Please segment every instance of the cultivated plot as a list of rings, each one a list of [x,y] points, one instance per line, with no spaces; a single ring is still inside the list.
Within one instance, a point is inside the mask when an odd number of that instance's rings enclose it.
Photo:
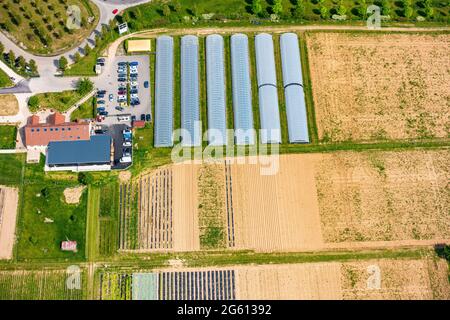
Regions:
[[[316,32],[306,34],[313,97],[319,136],[322,141],[355,141],[414,138],[448,137],[450,125],[448,113],[450,97],[450,56],[450,41],[447,34],[430,34],[342,33]]]

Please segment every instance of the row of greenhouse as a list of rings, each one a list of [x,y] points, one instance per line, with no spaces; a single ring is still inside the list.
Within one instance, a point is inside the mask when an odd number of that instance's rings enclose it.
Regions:
[[[253,101],[250,64],[250,53],[248,36],[244,34],[235,34],[231,36],[231,59],[232,93],[234,121],[234,143],[238,145],[253,145],[256,141],[252,107],[253,103],[258,103],[261,123],[260,142],[264,144],[282,143],[274,44],[272,36],[264,32],[255,36],[255,44],[258,102]],[[298,36],[292,32],[280,35],[280,47],[285,101],[290,143],[309,143],[306,107],[303,84]],[[226,81],[225,49],[223,36],[215,34],[206,37],[206,62],[208,137],[209,144],[219,146],[227,144]],[[202,131],[200,121],[199,39],[195,36],[189,35],[181,38],[181,141],[184,146],[202,146]],[[173,147],[174,82],[174,39],[168,36],[162,36],[157,39],[156,64],[155,113],[155,147]]]

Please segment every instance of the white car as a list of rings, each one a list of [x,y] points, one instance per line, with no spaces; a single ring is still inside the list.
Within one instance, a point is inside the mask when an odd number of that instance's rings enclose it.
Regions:
[[[121,132],[124,134],[132,134],[131,130],[127,129],[126,129]]]
[[[131,147],[132,145],[133,144],[129,141],[125,141],[124,143],[123,141],[123,146],[126,147]]]
[[[138,71],[137,67],[132,66],[131,68],[130,66],[130,73],[138,73]]]
[[[134,86],[138,86],[139,85],[138,82],[134,81],[129,83],[131,84],[129,85]]]
[[[132,162],[132,158],[129,156],[125,156],[120,159],[120,163],[130,163]]]
[[[138,94],[132,94],[130,95],[131,99],[138,99],[139,98]]]
[[[126,98],[126,95],[119,95],[118,98],[118,100],[126,100],[127,96]]]

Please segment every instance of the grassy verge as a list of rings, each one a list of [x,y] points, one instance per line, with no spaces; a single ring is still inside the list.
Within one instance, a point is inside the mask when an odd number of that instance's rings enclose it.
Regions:
[[[16,126],[8,125],[0,125],[0,149],[14,149],[16,145],[17,128]]]
[[[21,175],[26,155],[24,154],[0,154],[0,185],[6,185],[19,186],[21,181]]]
[[[9,76],[2,70],[0,68],[0,88],[5,88],[13,86],[14,83],[10,80]]]
[[[38,106],[30,106],[30,111],[35,112],[46,109],[51,109],[56,110],[62,112],[66,111],[76,103],[84,97],[81,94],[75,90],[68,90],[68,91],[49,93],[43,93],[33,96],[38,98]]]
[[[80,105],[71,115],[71,121],[74,121],[80,119],[88,119],[95,118],[95,113],[96,99],[97,98],[93,97],[87,101]]]
[[[89,186],[88,191],[87,209],[86,236],[86,252],[85,254],[88,261],[94,261],[97,255],[99,245],[98,241],[99,217],[100,195],[100,189],[97,187]]]

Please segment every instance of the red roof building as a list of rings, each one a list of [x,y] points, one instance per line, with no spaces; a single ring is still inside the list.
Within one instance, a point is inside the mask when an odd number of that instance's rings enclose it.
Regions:
[[[69,251],[76,252],[77,250],[77,242],[75,241],[63,241],[61,244],[61,250],[64,251]]]
[[[87,122],[65,122],[65,116],[57,112],[57,113],[50,115],[47,123],[40,123],[37,115],[30,116],[28,124],[25,127],[25,144],[28,148],[33,147],[47,147],[48,143],[52,141],[67,141],[90,140],[91,123]]]
[[[145,121],[138,120],[134,120],[136,121],[133,121],[133,127],[136,128],[144,128],[145,126]]]

